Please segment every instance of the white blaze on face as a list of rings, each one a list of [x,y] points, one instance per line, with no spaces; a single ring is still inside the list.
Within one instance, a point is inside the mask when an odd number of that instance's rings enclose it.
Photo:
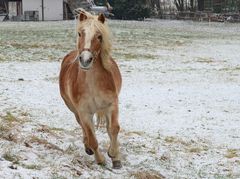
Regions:
[[[84,42],[85,46],[84,44],[84,49],[90,49],[92,40],[94,36],[95,32],[94,27],[90,26],[91,27],[85,28],[84,33],[85,31],[85,44]]]
[[[92,65],[93,61],[93,54],[88,50],[90,49],[92,40],[95,34],[94,28],[90,26],[90,27],[85,28],[84,31],[85,35],[84,44],[84,49],[85,49],[87,50],[83,50],[80,55],[80,66],[85,69],[89,69]]]

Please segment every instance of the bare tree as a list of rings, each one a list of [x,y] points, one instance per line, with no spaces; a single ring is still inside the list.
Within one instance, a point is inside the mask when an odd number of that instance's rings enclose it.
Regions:
[[[146,0],[146,3],[150,8],[152,12],[153,13],[155,14],[153,15],[159,15],[161,12],[160,0]]]
[[[155,4],[159,10],[160,8],[160,1],[158,0],[147,0],[146,2],[150,7],[154,8]]]
[[[189,7],[190,11],[194,11],[194,7],[195,9],[194,4],[194,0],[190,0],[190,9]]]
[[[177,10],[181,12],[184,11],[184,0],[174,0],[174,4],[176,5]]]

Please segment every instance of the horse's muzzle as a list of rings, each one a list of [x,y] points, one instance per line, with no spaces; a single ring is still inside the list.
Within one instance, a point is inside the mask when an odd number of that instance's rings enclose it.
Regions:
[[[81,53],[78,57],[78,58],[80,62],[80,67],[85,70],[86,70],[90,69],[93,63],[93,56],[91,52],[86,50],[82,51]]]

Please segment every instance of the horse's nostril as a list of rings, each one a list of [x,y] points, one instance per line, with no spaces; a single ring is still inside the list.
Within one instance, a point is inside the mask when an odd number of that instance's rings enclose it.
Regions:
[[[80,55],[79,58],[80,62],[82,59],[82,57]]]
[[[89,60],[91,62],[93,60],[92,56]]]
[[[92,60],[90,59],[89,58],[86,62],[86,64],[90,64]]]

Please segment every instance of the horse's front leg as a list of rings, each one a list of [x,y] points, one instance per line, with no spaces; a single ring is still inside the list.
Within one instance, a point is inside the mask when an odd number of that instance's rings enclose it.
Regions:
[[[81,121],[77,114],[75,114],[76,119],[79,124],[82,128],[83,134],[83,141],[85,148],[85,152],[89,155],[93,155],[94,154],[92,150],[91,150],[89,146],[87,146],[87,141],[86,143],[87,139],[86,134]]]
[[[109,157],[112,159],[113,167],[113,168],[118,169],[119,169],[122,167],[121,162],[119,148],[118,135],[120,128],[118,120],[118,104],[113,104],[115,105],[111,106],[107,114],[107,128],[108,134],[110,138],[110,146],[108,152]]]
[[[81,120],[81,124],[84,132],[85,133],[85,137],[84,142],[86,148],[85,149],[88,154],[89,154],[88,151],[94,153],[97,164],[104,165],[105,163],[105,159],[104,157],[99,150],[98,143],[98,142],[95,135],[94,126],[92,119],[93,118],[93,114],[81,114],[79,113],[78,115]]]

